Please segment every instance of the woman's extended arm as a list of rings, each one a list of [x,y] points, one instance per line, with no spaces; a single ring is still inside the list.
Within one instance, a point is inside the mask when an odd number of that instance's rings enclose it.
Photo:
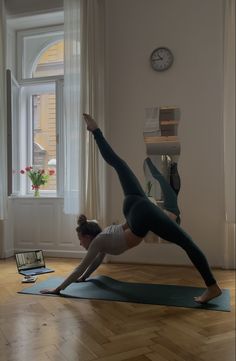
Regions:
[[[92,264],[89,266],[82,276],[83,281],[85,281],[99,266],[102,262],[106,254],[104,253],[99,253],[96,257]]]
[[[53,289],[44,289],[40,291],[41,293],[46,294],[59,294],[61,290],[65,289],[67,286],[74,282],[86,272],[86,270],[92,266],[97,256],[99,255],[100,251],[99,246],[99,242],[93,241],[92,242],[90,246],[86,255],[82,261],[73,271],[57,288]],[[98,266],[101,262],[97,265],[96,269]]]

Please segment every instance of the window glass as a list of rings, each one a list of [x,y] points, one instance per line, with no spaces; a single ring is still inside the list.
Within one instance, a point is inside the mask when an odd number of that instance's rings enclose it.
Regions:
[[[42,77],[59,75],[63,75],[64,73],[64,43],[62,40],[54,44],[45,50],[38,59],[35,65],[32,73],[32,77]]]
[[[43,169],[47,174],[50,170],[54,170],[55,174],[50,176],[48,181],[45,186],[40,187],[43,190],[56,190],[56,103],[55,92],[51,91],[50,92],[40,93],[41,94],[34,93],[31,98],[32,100],[32,128],[33,132],[32,147],[32,166],[36,168]]]
[[[24,79],[28,79],[34,77],[42,77],[56,75],[63,75],[64,73],[63,69],[64,55],[64,34],[61,26],[56,27],[26,30],[17,32],[17,73],[18,73],[17,77],[18,81]]]

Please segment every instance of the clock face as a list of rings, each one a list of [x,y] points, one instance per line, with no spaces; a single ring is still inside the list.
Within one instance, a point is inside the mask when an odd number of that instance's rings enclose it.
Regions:
[[[174,58],[172,53],[168,48],[164,47],[159,47],[152,52],[150,59],[152,68],[157,71],[163,71],[169,69],[173,63]]]

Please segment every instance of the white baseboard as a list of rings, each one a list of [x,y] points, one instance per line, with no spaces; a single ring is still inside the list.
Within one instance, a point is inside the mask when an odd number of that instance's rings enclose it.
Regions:
[[[86,252],[82,251],[74,251],[56,250],[45,250],[44,253],[45,256],[48,257],[68,258],[76,258],[80,259],[85,257]]]
[[[1,257],[2,259],[9,258],[14,256],[14,250],[12,249],[10,250],[4,250],[4,251]]]
[[[51,250],[47,249],[49,250],[43,250],[44,255],[45,257],[49,257],[68,258],[77,258],[79,259],[84,258],[84,257],[86,253],[85,251],[74,251],[56,250]],[[32,249],[24,249],[20,248],[22,249],[15,249],[14,251],[15,253],[20,252],[29,251]]]

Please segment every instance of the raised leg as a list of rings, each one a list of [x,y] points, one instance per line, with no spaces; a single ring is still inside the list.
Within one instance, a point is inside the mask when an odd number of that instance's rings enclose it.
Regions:
[[[177,196],[171,186],[165,178],[154,165],[150,158],[149,157],[144,160],[147,165],[152,175],[159,183],[163,193],[164,197],[164,209],[165,209],[173,213],[177,216],[179,216],[180,212],[177,202]]]
[[[88,115],[84,113],[84,117],[87,124],[87,129],[91,131],[93,135],[100,152],[104,160],[111,166],[115,169],[118,175],[123,191],[125,195],[138,195],[143,197],[147,197],[139,182],[137,178],[124,160],[121,159],[114,151],[108,143],[104,137],[101,131],[98,127],[94,119],[93,119]]]

